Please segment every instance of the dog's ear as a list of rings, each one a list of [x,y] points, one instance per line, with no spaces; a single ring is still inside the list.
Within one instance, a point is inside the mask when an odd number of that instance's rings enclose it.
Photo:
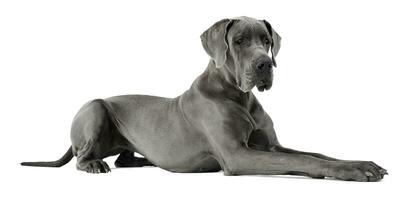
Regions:
[[[264,23],[272,39],[271,48],[272,58],[274,66],[277,67],[276,60],[275,62],[275,57],[276,57],[279,51],[281,44],[281,38],[278,33],[274,31],[275,30],[271,27],[270,23],[265,20],[263,20]]]
[[[221,67],[225,64],[226,60],[226,55],[228,48],[227,38],[227,34],[229,30],[233,23],[233,20],[228,19],[224,19],[217,22],[209,28],[201,35],[201,39],[203,47],[207,53],[214,61],[217,68]]]

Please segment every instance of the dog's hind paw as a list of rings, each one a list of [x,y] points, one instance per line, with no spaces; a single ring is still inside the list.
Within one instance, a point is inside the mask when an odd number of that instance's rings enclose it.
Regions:
[[[101,160],[92,160],[94,161],[89,161],[87,165],[86,166],[85,171],[89,173],[107,173],[111,171],[110,168],[107,163]]]

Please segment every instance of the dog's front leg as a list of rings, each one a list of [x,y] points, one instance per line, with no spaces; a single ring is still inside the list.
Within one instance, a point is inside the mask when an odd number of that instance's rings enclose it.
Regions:
[[[241,147],[233,151],[232,155],[227,155],[224,162],[226,165],[224,169],[225,175],[285,175],[294,173],[304,175],[327,176],[332,165],[326,161],[312,157],[302,155],[282,153],[283,152],[269,152],[256,150],[245,147]]]
[[[350,162],[330,161],[303,154],[276,152],[269,152],[256,150],[245,147],[239,147],[239,148],[226,151],[224,162],[225,166],[224,171],[226,175],[303,175],[313,177],[331,177],[342,180],[365,181],[378,181],[383,178],[380,173],[380,169],[371,162],[359,161],[361,162]]]
[[[287,153],[263,148],[258,150],[252,147],[255,146],[259,147],[270,146],[273,148],[279,144],[274,131],[272,122],[268,115],[255,115],[254,119],[256,123],[253,123],[245,112],[238,112],[238,106],[226,103],[216,109],[212,107],[202,114],[206,115],[201,119],[207,119],[204,132],[209,140],[210,147],[210,151],[220,164],[226,175],[304,175],[312,177],[331,177],[343,180],[366,181],[379,181],[382,177],[379,167],[373,163],[364,161],[352,162],[329,160],[324,159],[298,152]],[[263,133],[273,133],[271,135]]]

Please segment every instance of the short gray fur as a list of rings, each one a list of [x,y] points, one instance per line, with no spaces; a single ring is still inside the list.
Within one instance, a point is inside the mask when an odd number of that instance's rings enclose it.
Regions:
[[[115,163],[116,167],[136,167],[153,165],[169,171],[187,173],[224,171],[224,175],[248,175],[253,174],[276,175],[301,175],[317,178],[331,177],[342,180],[365,181],[379,181],[387,174],[386,170],[369,161],[344,161],[325,156],[317,153],[303,152],[281,146],[277,139],[272,120],[259,103],[251,91],[255,85],[260,92],[271,88],[273,77],[273,66],[276,67],[275,57],[279,51],[281,39],[268,22],[247,17],[241,17],[232,19],[223,19],[213,25],[201,35],[203,47],[211,59],[205,71],[198,77],[187,91],[175,98],[169,98],[141,95],[129,95],[93,100],[85,104],[74,118],[71,130],[72,146],[60,160],[48,162],[25,162],[20,164],[28,166],[38,166],[59,167],[70,161],[73,156],[77,156],[77,169],[93,173],[102,173],[109,172],[110,168],[102,159],[109,156],[120,154]],[[134,157],[134,152],[141,154],[144,158]]]

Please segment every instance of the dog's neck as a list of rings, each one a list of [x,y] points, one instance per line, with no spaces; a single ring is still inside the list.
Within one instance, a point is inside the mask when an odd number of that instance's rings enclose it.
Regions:
[[[204,92],[211,96],[215,96],[224,97],[232,100],[242,104],[247,104],[251,92],[244,92],[238,88],[233,72],[228,71],[230,70],[229,66],[224,66],[217,68],[214,61],[210,59],[208,66],[204,72],[198,77],[194,84],[194,86],[198,88],[201,92]],[[208,85],[205,87],[203,86]]]

